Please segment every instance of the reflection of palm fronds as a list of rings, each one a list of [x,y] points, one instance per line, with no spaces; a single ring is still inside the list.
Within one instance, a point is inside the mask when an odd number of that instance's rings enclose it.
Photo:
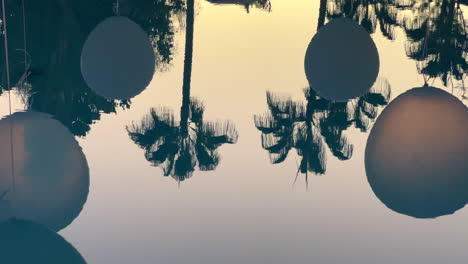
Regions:
[[[200,170],[205,171],[214,170],[219,163],[220,159],[217,148],[226,143],[233,144],[237,142],[238,135],[237,131],[234,126],[229,120],[225,122],[208,122],[200,127],[201,132],[197,134],[202,136],[197,137],[196,151],[198,163]]]
[[[283,98],[267,91],[267,103],[270,110],[269,114],[261,116],[254,116],[254,121],[256,126],[262,133],[262,147],[266,150],[270,152],[270,159],[272,163],[280,163],[284,161],[294,144],[294,140],[293,139],[295,122],[300,120],[305,122],[305,109],[303,105],[292,101],[291,98]]]
[[[185,11],[185,1],[181,0],[154,0],[150,1],[144,0],[133,0],[127,4],[130,8],[127,15],[136,22],[147,32],[156,51],[156,62],[158,66],[158,70],[164,70],[167,65],[171,62],[173,58],[174,36],[178,29],[175,23],[177,21],[176,17],[180,19]]]
[[[302,157],[298,170],[300,173],[307,174],[307,172],[312,172],[318,174],[324,174],[326,170],[326,159],[325,150],[323,145],[323,141],[318,128],[310,124],[301,124],[296,131],[298,132],[294,136],[294,147],[297,151],[298,155]]]
[[[307,120],[307,110],[302,103],[292,101],[291,97],[284,97],[267,92],[267,103],[270,110],[268,114],[254,116],[254,121],[256,126],[262,133],[262,147],[270,153],[270,159],[273,164],[281,163],[286,159],[291,149],[295,148],[298,154],[302,159],[298,170],[303,173],[310,171],[321,175],[325,171],[324,160],[324,151],[321,137],[316,136],[319,134],[314,119]]]
[[[468,47],[466,43],[467,27],[458,0],[340,0],[330,0],[327,4],[327,18],[347,17],[352,19],[372,33],[376,31],[377,25],[385,37],[391,40],[395,39],[395,27],[401,27],[405,30],[408,41],[406,45],[406,52],[408,57],[417,61],[418,71],[430,78],[440,78],[446,87],[453,78],[463,83],[468,67]],[[412,14],[407,17],[407,13]],[[462,89],[466,89],[463,84]]]
[[[134,123],[126,128],[130,131],[130,135],[133,141],[141,147],[145,147],[150,146],[164,136],[175,132],[173,128],[177,125],[174,120],[174,115],[172,111],[166,108],[152,108],[149,115],[145,116],[143,120],[138,124]]]
[[[462,11],[458,8],[456,0],[438,0],[434,1],[423,1],[412,8],[412,16],[405,19],[403,24],[408,40],[406,47],[407,56],[418,61],[418,68],[421,73],[433,78],[441,78],[446,86],[452,76],[459,81],[463,80],[465,74],[468,70],[468,46],[466,40],[467,29],[465,23]]]
[[[347,103],[335,103],[331,105],[326,118],[323,119],[320,126],[320,131],[333,155],[341,160],[347,160],[351,158],[353,150],[353,146],[349,144],[347,138],[343,135],[343,131],[347,129],[353,122],[349,120],[349,116],[347,107]]]
[[[386,105],[389,103],[391,95],[391,87],[387,79],[382,78],[378,78],[376,82],[369,92],[363,96],[353,100],[350,102],[351,110],[353,117],[354,126],[359,129],[363,132],[366,132],[369,128],[371,121],[377,117],[377,107]]]
[[[399,25],[398,20],[398,12],[396,7],[393,7],[384,3],[378,3],[376,9],[376,17],[379,23],[380,29],[380,30],[384,36],[388,39],[393,40],[395,39],[395,26]]]
[[[294,148],[301,159],[298,172],[306,174],[310,172],[323,175],[326,171],[326,161],[325,144],[334,156],[341,160],[349,160],[353,153],[353,145],[349,143],[343,132],[353,125],[363,131],[367,131],[371,120],[376,119],[378,107],[388,104],[390,97],[390,85],[386,79],[380,78],[366,95],[346,103],[334,102],[318,97],[312,89],[306,87],[304,94],[307,100],[307,105],[294,101],[289,97],[277,95],[267,92],[268,113],[254,116],[254,122],[257,129],[261,131],[262,147],[269,152],[270,161],[274,164],[283,162],[287,157],[290,150]]]
[[[395,39],[395,27],[402,27],[405,31],[408,40],[406,44],[406,53],[408,57],[417,61],[418,69],[422,74],[431,78],[441,78],[446,87],[452,78],[462,82],[468,69],[468,46],[466,42],[466,35],[467,31],[466,22],[457,0],[423,0],[419,1],[413,0],[330,0],[327,5],[327,18],[347,17],[352,19],[372,33],[376,31],[377,25],[385,37],[391,40]]]
[[[395,27],[399,25],[398,20],[398,10],[406,8],[407,4],[397,0],[386,0],[382,1],[376,0],[331,0],[327,6],[327,14],[328,18],[347,17],[354,20],[372,34],[376,31],[377,25],[385,37],[391,40],[395,39]]]
[[[265,10],[269,12],[271,12],[272,5],[271,4],[270,0],[256,0],[253,2],[253,6],[257,8]]]
[[[152,109],[149,114],[141,122],[132,124],[126,127],[131,139],[144,150],[146,159],[155,166],[159,166],[162,169],[165,176],[171,176],[179,182],[191,177],[197,166],[200,170],[205,171],[214,170],[219,163],[220,159],[217,149],[224,144],[233,144],[237,142],[238,136],[237,131],[232,123],[228,121],[222,122],[205,122],[203,118],[204,107],[202,103],[195,98],[191,98],[189,107],[190,111],[188,120],[183,120],[176,122],[172,111],[166,108]],[[188,133],[184,131],[188,125]]]

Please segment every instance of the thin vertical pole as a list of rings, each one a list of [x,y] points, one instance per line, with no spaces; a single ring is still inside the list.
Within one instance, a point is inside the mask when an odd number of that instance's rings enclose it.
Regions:
[[[5,51],[5,59],[6,71],[7,85],[8,93],[9,111],[10,116],[12,112],[11,101],[11,85],[10,80],[9,57],[8,40],[7,19],[5,5],[5,0],[2,0],[2,4],[3,26],[4,41]],[[15,184],[16,186],[15,180],[14,163],[14,159],[13,136],[13,120],[10,120],[10,148],[11,160],[12,182],[12,186],[13,192],[15,189]]]

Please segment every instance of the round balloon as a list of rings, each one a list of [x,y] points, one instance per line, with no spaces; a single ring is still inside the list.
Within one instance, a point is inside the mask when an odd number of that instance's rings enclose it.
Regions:
[[[311,41],[307,49],[305,57],[305,71],[310,87],[316,91],[318,95],[328,100],[341,101],[346,101],[363,95],[370,90],[377,78],[379,71],[379,58],[378,51],[374,42],[368,32],[362,27],[352,20],[347,18],[338,18],[332,20],[320,29]]]
[[[0,219],[7,219],[12,217],[37,222],[55,231],[59,231],[70,224],[80,213],[87,199],[89,187],[89,171],[86,159],[78,143],[68,129],[58,121],[43,113],[33,112],[19,112],[0,120],[0,173]]]
[[[2,263],[28,264],[35,263],[60,264],[85,264],[86,262],[77,250],[58,234],[38,224],[32,222],[13,219],[0,224],[0,246],[2,254],[0,259]]]
[[[148,85],[151,81],[153,77],[155,69],[155,56],[154,51],[148,36],[138,25],[127,18],[118,16],[109,18],[100,23],[89,35],[84,45],[81,56],[81,69],[83,77],[87,84],[91,88],[98,94],[108,99],[117,99],[122,100],[129,99],[141,93]]]
[[[453,213],[466,205],[468,201],[468,111],[466,106],[455,97],[441,89],[430,87],[423,87],[410,90],[399,96],[386,107],[375,123],[368,138],[365,155],[365,164],[368,181],[376,196],[389,208],[397,212],[418,218],[432,218]]]

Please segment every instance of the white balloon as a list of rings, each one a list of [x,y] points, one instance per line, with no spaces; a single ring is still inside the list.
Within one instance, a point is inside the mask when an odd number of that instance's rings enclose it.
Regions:
[[[125,17],[116,16],[108,18],[99,24],[89,35],[84,45],[81,56],[81,69],[83,77],[87,84],[91,88],[98,94],[108,99],[129,99],[139,94],[148,86],[152,79],[155,71],[155,56],[154,51],[148,36],[137,24]]]
[[[431,87],[413,88],[399,96],[387,106],[378,118],[372,129],[367,142],[365,157],[366,172],[369,183],[377,197],[388,207],[397,212],[419,218],[432,218],[453,213],[466,205],[468,201],[468,108],[455,97],[440,89]]]
[[[352,20],[347,18],[338,18],[331,21],[320,29],[311,41],[307,49],[305,59],[305,72],[311,88],[316,91],[318,95],[328,100],[341,101],[346,101],[363,95],[368,92],[375,82],[379,72],[379,58],[378,51],[373,40],[365,29]]]
[[[56,231],[60,230],[69,225],[80,213],[87,199],[89,188],[89,171],[86,159],[79,144],[69,130],[58,121],[46,114],[35,112],[19,112],[0,120],[0,143],[2,147],[0,151],[0,205],[0,219],[16,218],[36,222]]]

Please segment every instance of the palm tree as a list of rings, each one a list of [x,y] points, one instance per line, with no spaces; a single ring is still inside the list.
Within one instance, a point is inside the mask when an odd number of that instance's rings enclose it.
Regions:
[[[166,108],[152,108],[149,115],[144,118],[139,124],[134,123],[126,128],[132,140],[144,150],[146,159],[154,165],[161,167],[165,176],[171,176],[179,182],[191,177],[196,167],[203,171],[214,170],[221,160],[217,150],[223,144],[233,144],[237,142],[238,134],[232,122],[205,122],[203,115],[205,106],[198,100],[190,96],[193,49],[194,13],[194,0],[187,0],[186,37],[182,97],[182,104],[180,112],[180,121],[176,122],[172,111]]]
[[[388,104],[390,97],[390,86],[387,80],[379,78],[369,93],[348,102],[335,102],[318,97],[311,87],[304,90],[306,105],[294,101],[289,97],[279,96],[267,91],[267,103],[269,110],[268,114],[254,116],[255,125],[262,134],[262,147],[269,152],[271,163],[276,164],[285,161],[291,149],[296,149],[297,153],[301,158],[298,168],[298,173],[306,174],[307,181],[309,172],[316,174],[326,174],[326,153],[325,144],[334,156],[341,160],[347,160],[351,158],[353,153],[353,145],[349,143],[343,132],[350,127],[354,126],[364,132],[368,130],[371,121],[377,117],[377,108]]]
[[[388,104],[390,100],[391,94],[391,88],[390,84],[387,79],[383,78],[378,78],[374,85],[368,93],[350,102],[351,108],[355,111],[351,111],[353,126],[363,132],[367,132],[369,128],[372,121],[375,120],[378,114],[377,108],[380,106],[384,106]]]
[[[379,78],[369,92],[363,96],[348,102],[335,102],[318,97],[315,91],[310,87],[303,89],[307,103],[305,107],[302,103],[292,101],[291,97],[283,97],[267,92],[267,102],[270,112],[266,114],[254,116],[255,125],[262,133],[262,147],[270,153],[270,161],[274,164],[283,162],[293,147],[301,158],[297,173],[306,174],[306,182],[308,178],[308,171],[317,174],[326,174],[326,164],[325,143],[334,156],[341,160],[347,160],[351,158],[353,151],[353,146],[348,141],[343,132],[352,125],[364,132],[368,129],[370,121],[376,118],[378,106],[386,105],[390,98],[390,84],[385,80]],[[327,11],[327,0],[321,0],[317,27],[317,31],[324,25]]]

